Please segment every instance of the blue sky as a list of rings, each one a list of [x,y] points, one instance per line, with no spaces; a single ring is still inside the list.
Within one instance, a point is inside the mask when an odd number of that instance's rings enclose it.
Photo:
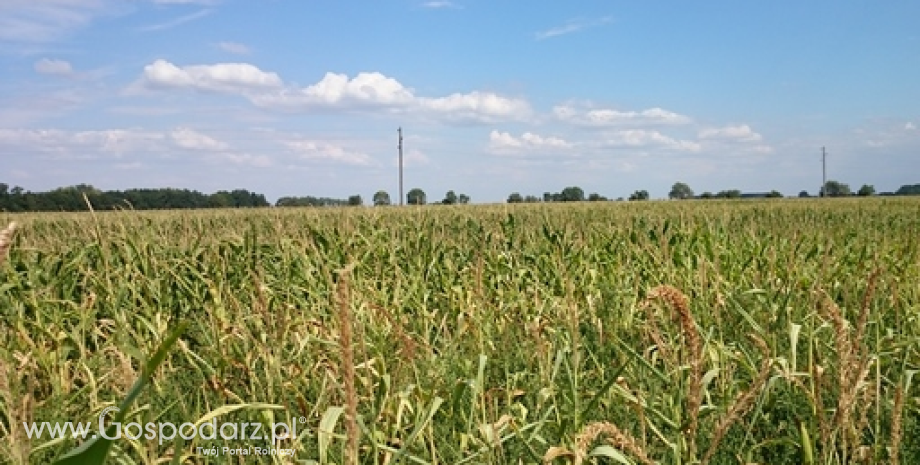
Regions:
[[[430,200],[440,200],[448,189],[467,194],[476,202],[502,202],[512,192],[537,195],[574,185],[615,199],[642,188],[664,198],[675,181],[687,182],[697,193],[736,188],[745,191],[817,192],[821,177],[821,146],[828,150],[828,177],[858,187],[865,183],[887,192],[920,179],[920,2],[836,1],[576,1],[572,2],[231,0],[3,0],[0,4],[0,181],[35,191],[86,182],[102,189],[177,187],[205,191],[244,188],[263,193],[272,201],[284,195],[344,196],[359,194],[369,201],[378,189],[397,197],[397,127],[404,128],[405,188],[422,187]]]

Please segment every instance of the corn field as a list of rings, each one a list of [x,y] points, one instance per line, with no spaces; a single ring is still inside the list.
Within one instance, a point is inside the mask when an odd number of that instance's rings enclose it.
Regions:
[[[113,212],[5,215],[1,219],[17,225],[0,239],[0,367],[0,457],[13,464],[50,463],[84,442],[81,438],[28,437],[24,422],[91,422],[124,398],[156,348],[181,321],[188,325],[126,415],[124,423],[296,422],[296,434],[280,440],[295,456],[207,455],[202,450],[272,445],[273,440],[124,438],[114,441],[108,463],[529,464],[779,464],[920,463],[920,394],[912,378],[920,363],[920,200],[876,198],[866,199],[643,202],[387,208],[271,209],[198,212]]]

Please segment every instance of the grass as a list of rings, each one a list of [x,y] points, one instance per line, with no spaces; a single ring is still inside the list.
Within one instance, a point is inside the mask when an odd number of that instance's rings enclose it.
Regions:
[[[296,435],[273,446],[295,449],[295,458],[202,454],[203,448],[272,446],[272,440],[191,440],[121,439],[111,446],[116,463],[487,463],[833,464],[920,462],[920,397],[911,378],[920,365],[920,201],[880,199],[650,202],[355,209],[295,209],[6,215],[17,225],[0,246],[7,259],[0,263],[0,455],[13,463],[50,463],[84,441],[27,437],[22,422],[89,422],[128,394],[148,358],[181,320],[190,324],[127,414],[126,422],[296,422]]]

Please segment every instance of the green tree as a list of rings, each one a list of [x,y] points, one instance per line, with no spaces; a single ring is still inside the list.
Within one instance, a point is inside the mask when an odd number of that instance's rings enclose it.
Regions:
[[[353,195],[348,198],[348,205],[351,206],[359,206],[363,205],[363,200],[361,196],[359,195]]]
[[[767,194],[766,197],[769,198],[783,198],[783,194],[776,190],[773,190]]]
[[[821,190],[821,197],[843,197],[851,195],[851,191],[849,185],[833,180],[831,180],[826,182],[825,186]]]
[[[863,184],[858,191],[858,195],[866,197],[875,195],[877,193],[874,187],[875,186]]]
[[[418,188],[413,188],[408,192],[407,197],[407,203],[411,205],[426,205],[426,194],[422,189]]]
[[[607,201],[607,198],[597,193],[593,193],[588,196],[588,200],[591,201]]]
[[[465,194],[460,194],[458,197],[458,203],[461,204],[468,204],[471,200],[469,196]]]
[[[805,190],[801,190],[798,196],[800,198],[806,198],[810,197],[809,193]]]
[[[444,200],[440,203],[447,205],[452,205],[458,203],[458,198],[456,194],[453,190],[449,190],[446,194]]]
[[[584,191],[580,188],[576,186],[572,186],[570,187],[566,187],[561,193],[561,201],[566,202],[579,202],[585,200],[585,196]]]
[[[741,198],[741,191],[737,189],[732,189],[730,190],[725,190],[721,191],[715,195],[716,198],[735,199]]]
[[[685,183],[681,182],[677,182],[673,185],[669,194],[669,198],[674,199],[688,199],[693,198],[694,194],[693,190]]]
[[[648,191],[644,190],[637,190],[627,199],[630,201],[644,201],[649,199],[649,195]]]
[[[380,190],[374,194],[373,198],[373,202],[375,206],[386,206],[391,204],[391,200],[389,195],[385,190]]]
[[[701,199],[710,199],[714,198],[714,196],[711,192],[707,191],[705,192],[703,192],[700,196]]]
[[[517,192],[513,192],[515,193],[510,194],[507,200],[507,203],[522,203],[524,200],[521,194]]]
[[[536,196],[532,195],[529,195],[524,198],[524,202],[527,203],[538,203],[542,200]]]
[[[913,185],[902,185],[895,193],[895,195],[903,196],[910,195],[920,195],[920,184]],[[15,194],[15,187],[14,189],[14,196]]]

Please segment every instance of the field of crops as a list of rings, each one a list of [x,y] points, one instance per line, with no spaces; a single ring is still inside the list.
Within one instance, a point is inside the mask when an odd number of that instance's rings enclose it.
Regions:
[[[296,423],[296,435],[275,446],[295,449],[295,457],[231,455],[220,450],[272,445],[272,440],[121,438],[112,444],[112,463],[395,463],[482,464],[557,463],[766,464],[920,463],[920,393],[911,378],[920,365],[920,200],[880,198],[825,200],[630,202],[538,205],[232,210],[209,212],[99,212],[92,214],[0,215],[18,225],[0,272],[0,455],[13,463],[50,463],[83,441],[28,437],[23,422],[94,422],[106,407],[117,406],[144,372],[143,365],[181,321],[188,324],[121,422],[280,422]]]

